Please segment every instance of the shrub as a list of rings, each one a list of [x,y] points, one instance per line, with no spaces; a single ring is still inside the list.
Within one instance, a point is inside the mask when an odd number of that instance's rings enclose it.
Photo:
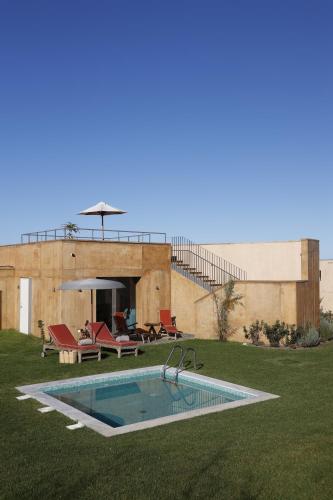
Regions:
[[[243,327],[244,334],[246,339],[250,339],[253,344],[258,345],[259,341],[260,334],[263,330],[263,325],[264,325],[263,321],[259,322],[259,320],[256,320],[255,322],[250,325],[248,329],[244,326]]]
[[[296,345],[304,347],[310,347],[318,345],[320,342],[320,337],[318,332],[311,324],[307,324],[305,328],[287,324],[278,320],[273,325],[257,320],[247,328],[244,325],[243,329],[246,339],[251,339],[252,343],[258,345],[260,333],[262,332],[268,340],[271,346],[278,347],[283,338],[286,346]],[[324,324],[326,330],[323,329],[323,335],[327,338],[333,338],[333,323],[327,321],[328,325]]]
[[[288,327],[288,332],[285,338],[285,342],[287,346],[294,345],[298,342],[298,340],[301,336],[302,331],[300,328],[296,328],[296,326],[294,325],[290,325],[292,326]]]
[[[305,329],[304,330],[301,337],[298,340],[298,345],[302,346],[303,347],[311,347],[316,346],[318,345],[320,341],[320,337],[318,332],[314,327],[310,326]]]
[[[321,340],[329,340],[333,338],[333,323],[324,317],[321,317],[320,322],[320,336]]]
[[[272,325],[270,325],[266,323],[264,323],[263,328],[263,332],[266,337],[268,340],[271,346],[278,346],[280,345],[280,341],[284,338],[289,334],[289,329],[288,325],[283,322],[281,322],[278,320]]]

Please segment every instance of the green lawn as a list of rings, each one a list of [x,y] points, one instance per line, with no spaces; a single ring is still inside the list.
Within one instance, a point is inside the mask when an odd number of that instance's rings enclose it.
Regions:
[[[148,346],[139,358],[125,357],[119,360],[113,352],[100,362],[88,361],[78,365],[59,365],[57,355],[53,354],[42,360],[39,340],[13,332],[0,332],[1,407],[0,418],[0,498],[7,500],[15,498],[25,499],[154,499],[203,498],[230,499],[331,499],[333,495],[333,382],[333,343],[307,350],[285,351],[247,347],[234,343],[221,343],[213,341],[188,341],[187,344],[196,348],[199,360],[205,364],[199,373],[280,395],[279,399],[222,412],[112,438],[105,438],[86,428],[70,432],[64,426],[72,422],[56,412],[43,415],[36,411],[41,404],[33,400],[17,402],[15,386],[77,376],[163,363],[171,345]]]

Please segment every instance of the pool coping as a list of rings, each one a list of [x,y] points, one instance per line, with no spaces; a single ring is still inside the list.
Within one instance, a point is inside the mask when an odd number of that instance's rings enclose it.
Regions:
[[[87,383],[100,380],[117,378],[124,375],[128,376],[153,372],[162,371],[163,365],[155,365],[155,366],[104,373],[74,378],[50,381],[36,384],[15,387],[19,392],[26,394],[43,404],[51,407],[74,421],[76,421],[106,437],[110,437],[126,433],[150,428],[174,422],[223,411],[234,408],[278,398],[280,396],[221,380],[184,370],[180,373],[180,377],[184,376],[189,380],[205,382],[212,386],[216,386],[238,391],[249,395],[248,398],[230,402],[210,407],[198,409],[136,423],[114,428],[75,408],[43,392],[46,387],[56,386],[57,388],[75,383]],[[167,371],[171,374],[176,372],[176,370],[171,368]]]

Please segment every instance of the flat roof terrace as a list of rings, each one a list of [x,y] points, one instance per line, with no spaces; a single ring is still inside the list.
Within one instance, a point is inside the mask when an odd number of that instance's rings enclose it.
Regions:
[[[102,241],[113,242],[140,243],[166,243],[167,241],[166,233],[149,231],[145,232],[139,231],[133,231],[110,229],[82,228],[74,226],[72,229],[68,227],[64,226],[59,228],[49,229],[21,234],[21,243],[33,243],[45,241],[64,240]]]

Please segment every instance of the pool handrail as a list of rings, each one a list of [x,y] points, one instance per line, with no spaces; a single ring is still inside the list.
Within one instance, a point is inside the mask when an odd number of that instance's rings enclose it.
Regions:
[[[180,349],[181,353],[180,355],[179,362],[176,368],[177,369],[179,368],[182,361],[184,352],[182,346],[178,344],[175,344],[170,351],[166,361],[162,369],[162,378],[165,382],[166,380],[166,373],[167,369],[172,368],[172,367],[168,365],[169,362],[172,356],[176,349]]]

